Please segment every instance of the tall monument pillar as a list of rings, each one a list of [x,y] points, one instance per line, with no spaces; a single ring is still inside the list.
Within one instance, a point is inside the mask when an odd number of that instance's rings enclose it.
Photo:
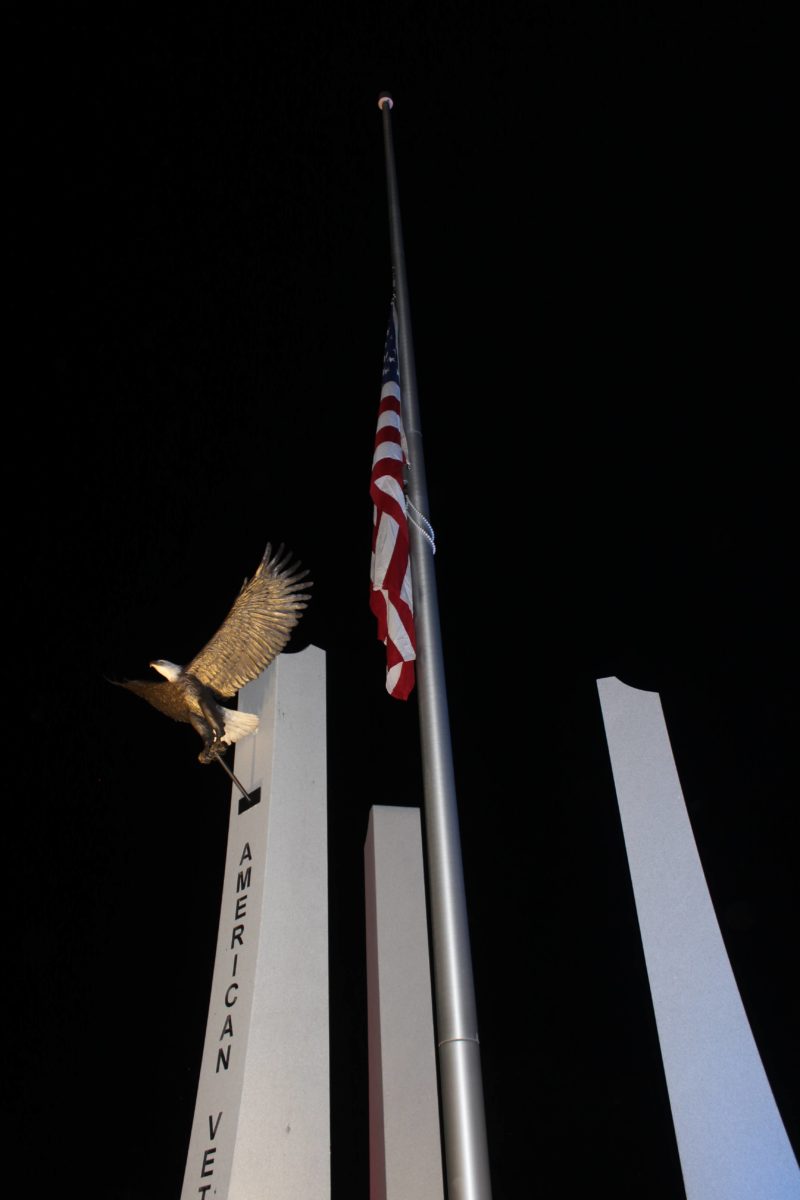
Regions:
[[[443,1200],[443,1178],[434,1028],[420,813],[418,808],[372,806],[365,848],[365,873],[369,1068],[370,1200]]]
[[[311,645],[299,654],[283,654],[239,694],[240,709],[260,714],[259,731],[236,746],[235,772],[251,797],[250,804],[233,788],[216,957],[198,1092],[181,1200],[249,1200],[260,1195],[275,1200],[330,1197],[330,1147],[325,655]]]
[[[614,678],[603,678],[597,683],[603,716],[687,1200],[796,1200],[800,1195],[800,1173],[768,1081],[729,962],[690,823],[658,693],[635,689]]]

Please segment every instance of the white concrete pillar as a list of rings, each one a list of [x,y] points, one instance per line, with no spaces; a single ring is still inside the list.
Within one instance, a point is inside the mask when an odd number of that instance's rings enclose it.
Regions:
[[[196,1107],[181,1200],[307,1200],[330,1197],[330,1149],[325,655],[312,645],[300,654],[283,655],[239,694],[239,709],[260,714],[260,731],[236,746],[234,771],[248,792],[261,787],[258,801],[249,808],[233,788],[217,952]]]
[[[443,1200],[441,1146],[420,814],[417,808],[373,807],[370,814],[365,853],[369,1052],[370,1174],[370,1200]]]
[[[683,1175],[688,1200],[799,1200],[800,1173],[761,1061],[724,946],[685,805],[658,694],[629,687],[614,677],[598,680],[598,686]]]

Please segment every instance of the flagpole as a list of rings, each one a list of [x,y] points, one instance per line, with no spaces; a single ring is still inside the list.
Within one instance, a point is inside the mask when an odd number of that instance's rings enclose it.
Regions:
[[[442,648],[432,546],[414,521],[409,521],[417,658],[416,663],[423,774],[427,861],[437,1022],[437,1045],[449,1200],[490,1200],[491,1193],[476,1010]],[[383,122],[403,416],[409,459],[408,499],[417,511],[427,518],[429,511],[404,252],[390,113],[393,101],[386,92],[379,99]]]

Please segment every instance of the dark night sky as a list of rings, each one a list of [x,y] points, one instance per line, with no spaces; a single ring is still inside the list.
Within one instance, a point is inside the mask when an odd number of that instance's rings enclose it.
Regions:
[[[14,728],[6,758],[20,771],[6,851],[12,888],[11,1073],[19,1155],[33,1196],[76,1177],[86,1197],[175,1200],[180,1190],[204,1034],[225,850],[228,789],[221,772],[199,766],[197,737],[109,686],[105,678],[144,677],[154,656],[186,662],[214,630],[268,541],[285,542],[313,572],[315,598],[291,646],[320,645],[328,652],[334,1200],[367,1196],[367,1124],[362,855],[369,805],[420,803],[416,704],[390,701],[367,597],[371,511],[368,484],[391,280],[378,92],[393,91],[395,130],[472,935],[495,1199],[596,1189],[621,1197],[681,1197],[680,1172],[594,680],[608,674],[660,691],[710,891],[754,1033],[796,1152],[800,1146],[796,880],[798,867],[796,442],[787,413],[796,388],[789,315],[796,272],[785,29],[768,6],[599,5],[374,4],[266,15],[257,7],[173,17],[125,4],[15,20],[11,141],[12,345],[7,459]],[[391,745],[395,764],[381,786],[381,758]]]

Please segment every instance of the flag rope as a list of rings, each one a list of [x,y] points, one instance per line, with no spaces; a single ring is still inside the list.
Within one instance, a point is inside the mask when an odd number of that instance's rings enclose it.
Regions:
[[[432,526],[425,516],[414,506],[407,496],[406,500],[407,516],[409,509],[413,515],[408,517],[410,523],[414,525],[430,544],[433,554],[436,554],[435,533]]]

